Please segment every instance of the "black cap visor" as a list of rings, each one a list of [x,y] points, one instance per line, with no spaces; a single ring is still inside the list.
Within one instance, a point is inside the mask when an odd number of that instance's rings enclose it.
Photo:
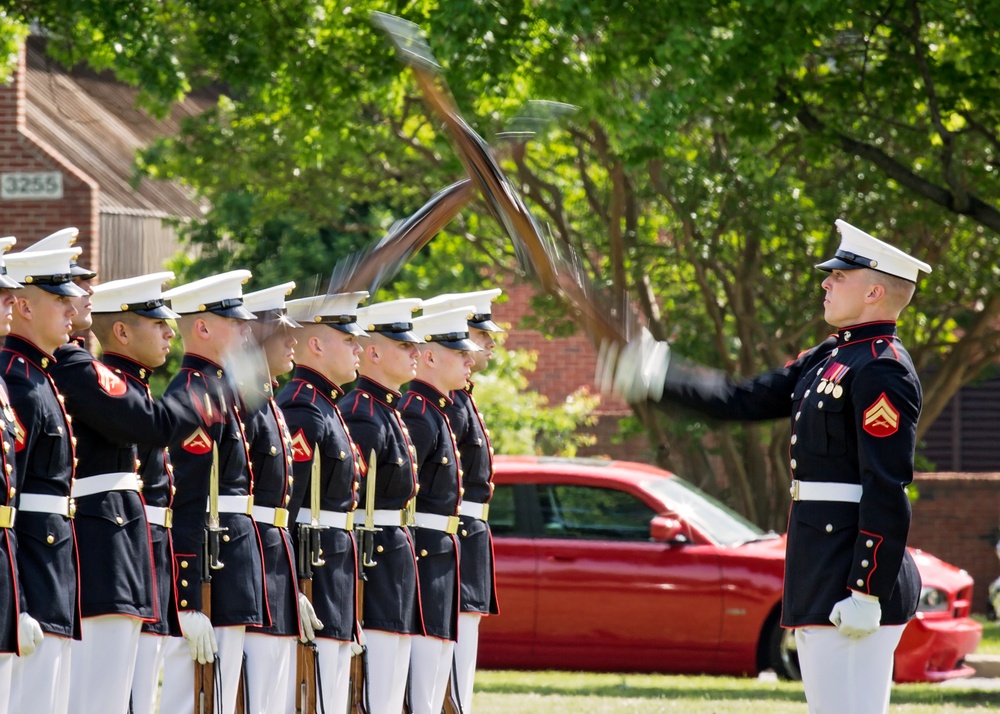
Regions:
[[[474,315],[468,322],[469,327],[495,333],[504,333],[506,331],[494,322],[492,320],[490,315]]]
[[[97,273],[76,263],[72,263],[70,267],[70,274],[75,278],[81,278],[89,280],[97,277]]]
[[[382,335],[395,341],[413,343],[421,343],[424,341],[412,331],[412,323],[407,322],[403,323],[393,323],[371,326],[366,332]]]
[[[19,289],[24,286],[13,279],[4,271],[0,273],[0,288],[15,289]]]
[[[24,285],[32,285],[52,294],[70,297],[80,297],[88,295],[87,291],[73,283],[69,275],[61,275],[59,276],[27,276]]]

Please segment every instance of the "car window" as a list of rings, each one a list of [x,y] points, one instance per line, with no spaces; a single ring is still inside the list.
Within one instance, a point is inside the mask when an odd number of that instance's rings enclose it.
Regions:
[[[511,535],[515,533],[516,516],[514,495],[515,489],[510,485],[496,485],[494,492],[489,502],[489,523],[491,531],[495,536]]]
[[[679,518],[696,527],[718,545],[732,546],[776,536],[767,533],[711,496],[689,483],[678,477],[652,479],[644,482],[644,486],[659,497]]]
[[[652,508],[631,494],[612,489],[574,485],[550,484],[538,484],[537,489],[542,519],[544,537],[602,540],[648,540],[651,520],[655,514]]]

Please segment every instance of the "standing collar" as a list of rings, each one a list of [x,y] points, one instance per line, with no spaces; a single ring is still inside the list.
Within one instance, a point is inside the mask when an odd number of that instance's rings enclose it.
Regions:
[[[400,392],[392,390],[369,378],[364,376],[360,376],[357,383],[357,388],[368,393],[375,399],[393,408],[398,408],[400,397]]]
[[[112,352],[104,352],[101,359],[106,365],[117,368],[147,384],[154,370],[130,358],[120,354]]]
[[[25,338],[14,334],[9,334],[4,341],[3,349],[20,354],[45,370],[57,361],[53,356],[42,350],[33,343]]]
[[[863,323],[839,329],[836,335],[838,346],[879,338],[896,338],[896,321],[881,321],[877,322]]]
[[[305,382],[313,386],[315,390],[323,394],[333,401],[336,402],[344,393],[342,389],[317,371],[308,367],[297,365],[291,379]]]
[[[409,384],[407,392],[419,395],[427,401],[440,409],[444,409],[453,404],[453,400],[433,386],[421,380],[414,379]]]

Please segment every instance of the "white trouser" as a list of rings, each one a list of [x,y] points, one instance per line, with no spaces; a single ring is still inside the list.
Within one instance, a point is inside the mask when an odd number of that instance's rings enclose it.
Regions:
[[[414,636],[410,656],[410,698],[412,714],[440,714],[444,702],[454,654],[454,642],[426,636]]]
[[[126,712],[128,707],[142,621],[125,615],[102,615],[84,618],[81,623],[82,639],[71,643],[74,664],[70,681],[70,699],[73,703],[74,714],[105,714],[109,712]]]
[[[134,714],[155,714],[160,675],[163,665],[165,650],[165,644],[170,641],[169,637],[151,633],[140,633],[135,670],[132,682],[132,698]]]
[[[194,663],[186,640],[182,638],[171,638],[164,657],[164,673],[159,714],[194,714]],[[246,626],[214,627],[219,650],[218,655],[221,669],[222,691],[214,694],[222,704],[221,714],[234,714],[237,692],[240,679]]]
[[[407,677],[409,667],[412,636],[372,630],[365,631],[368,651],[367,658],[366,692],[369,705],[368,714],[398,714],[402,709],[405,694]]]
[[[289,684],[294,678],[294,670],[296,638],[287,636],[276,636],[255,632],[247,632],[245,639],[247,694],[249,705],[249,714],[286,714],[287,695]]]
[[[50,714],[67,714],[69,709],[69,693],[72,656],[71,639],[46,633],[41,644],[29,657],[17,657],[12,676],[12,693],[10,707],[10,712],[18,714],[27,714],[31,712]]]
[[[0,655],[0,714],[8,714],[9,710],[9,703],[11,692],[11,686],[14,663],[16,656],[13,654],[5,653]]]
[[[455,649],[456,685],[458,698],[463,714],[471,714],[473,707],[473,697],[479,638],[479,628],[483,615],[476,613],[460,613],[458,619],[458,636]]]
[[[795,636],[799,662],[808,706],[809,714],[888,714],[893,666],[893,654],[906,625],[880,626],[875,633],[860,639],[849,638],[840,634],[836,627],[815,626],[795,629]]]
[[[350,642],[321,638],[317,638],[319,677],[321,687],[319,695],[327,714],[346,714],[349,708],[350,698],[350,673],[352,653]],[[289,707],[287,711],[293,711],[293,707]],[[294,703],[294,688],[292,694]]]

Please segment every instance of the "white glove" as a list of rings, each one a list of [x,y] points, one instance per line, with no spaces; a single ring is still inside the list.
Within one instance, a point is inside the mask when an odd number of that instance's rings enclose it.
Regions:
[[[25,656],[31,655],[43,641],[44,635],[39,623],[26,612],[22,612],[19,616],[18,623],[18,639],[20,655]]]
[[[838,627],[838,631],[844,636],[857,639],[865,637],[875,632],[880,627],[881,608],[877,597],[858,592],[853,590],[851,595],[835,604],[829,616],[830,621]]]
[[[211,621],[204,613],[196,610],[186,610],[178,613],[179,620],[182,632],[189,646],[192,659],[201,664],[207,664],[214,661],[214,657],[218,650],[216,638]]]
[[[315,639],[315,630],[323,629],[323,624],[318,618],[312,604],[305,594],[300,592],[298,595],[298,605],[302,631],[300,639],[303,643],[311,641]]]
[[[639,339],[631,341],[622,346],[609,342],[602,343],[599,353],[595,380],[603,394],[616,394],[632,404],[647,400],[659,400],[662,396],[670,355],[669,343],[656,340],[647,328],[643,327]]]

